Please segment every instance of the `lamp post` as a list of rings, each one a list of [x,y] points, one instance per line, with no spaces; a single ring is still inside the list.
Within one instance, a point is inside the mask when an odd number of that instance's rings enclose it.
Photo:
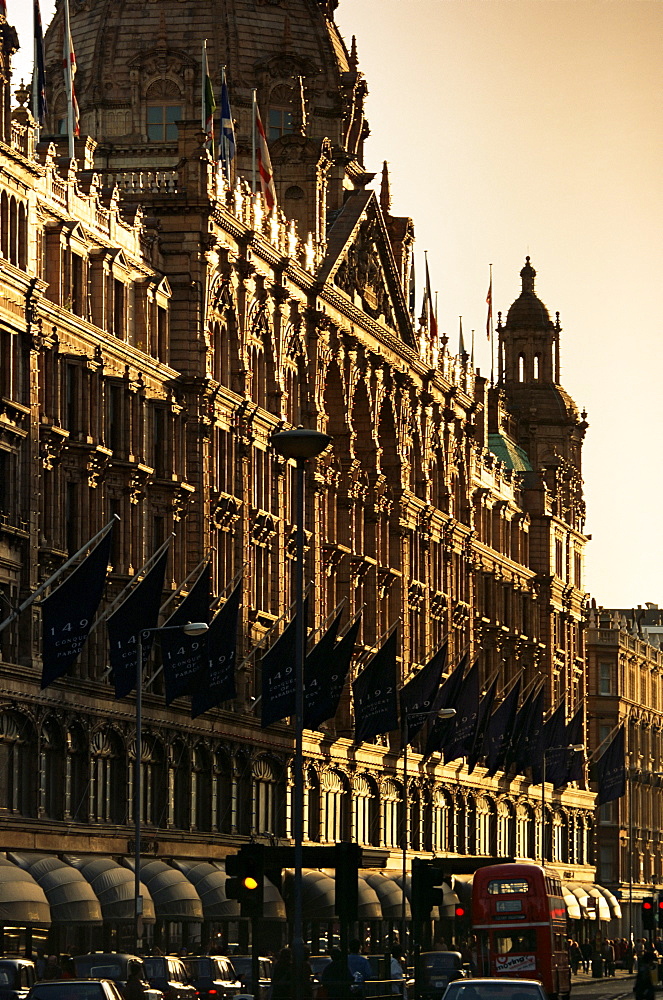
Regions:
[[[208,629],[207,623],[187,623],[182,625],[156,627],[139,630],[137,638],[136,681],[136,724],[134,778],[134,825],[135,829],[134,858],[134,870],[135,874],[134,893],[135,941],[137,954],[142,940],[142,924],[143,902],[140,883],[141,849],[142,761],[142,683],[143,661],[143,638],[151,634],[156,634],[166,631],[180,631],[187,635],[195,636],[204,634]]]
[[[295,669],[295,748],[293,762],[293,796],[292,823],[294,847],[293,908],[292,941],[295,978],[295,999],[301,1000],[303,993],[303,981],[302,974],[304,958],[303,919],[303,813],[304,799],[303,748],[305,631],[304,620],[304,549],[305,533],[304,472],[307,461],[316,457],[328,447],[332,439],[328,434],[299,427],[291,430],[275,432],[271,435],[270,442],[277,452],[286,460],[294,460],[296,464],[296,569],[295,588],[296,592]]]
[[[414,711],[410,713],[403,712],[401,721],[403,754],[403,791],[404,799],[402,849],[402,869],[401,946],[405,949],[406,939],[406,905],[407,901],[406,894],[407,859],[409,824],[409,798],[407,786],[408,774],[407,762],[408,758],[408,722],[412,719],[424,719],[428,717],[435,717],[439,719],[449,719],[456,716],[456,708],[446,708],[435,711]]]
[[[544,866],[546,861],[545,828],[545,791],[547,760],[548,754],[561,751],[579,752],[585,749],[584,744],[577,744],[552,747],[544,749],[542,761],[542,781],[541,804],[541,851],[542,863]]]

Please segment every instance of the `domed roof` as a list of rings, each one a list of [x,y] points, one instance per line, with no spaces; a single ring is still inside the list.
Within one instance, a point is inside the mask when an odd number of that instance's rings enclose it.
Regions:
[[[527,256],[525,265],[520,274],[522,281],[522,292],[509,309],[506,322],[506,326],[512,329],[518,328],[525,329],[546,329],[551,323],[550,316],[546,307],[537,296],[534,291],[534,280],[536,272],[529,262],[531,257]]]
[[[71,0],[71,30],[77,65],[75,85],[81,116],[81,130],[102,143],[121,145],[150,144],[150,104],[168,106],[183,119],[196,120],[201,116],[202,50],[206,41],[209,71],[218,101],[222,70],[225,66],[233,115],[240,120],[240,132],[249,128],[252,91],[256,87],[262,110],[278,107],[286,116],[302,94],[296,80],[302,78],[306,97],[310,136],[328,136],[334,144],[344,144],[344,120],[357,83],[357,69],[332,18],[336,0]],[[64,15],[62,0],[57,0],[56,12],[46,34],[47,86],[52,117],[48,128],[56,132],[64,110],[61,59]]]

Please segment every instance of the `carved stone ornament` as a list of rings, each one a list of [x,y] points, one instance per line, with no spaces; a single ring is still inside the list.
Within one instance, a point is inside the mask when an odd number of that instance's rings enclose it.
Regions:
[[[212,506],[211,517],[212,521],[219,530],[230,532],[240,516],[242,505],[242,501],[236,497],[225,493],[220,493]]]
[[[69,435],[69,431],[53,425],[41,425],[39,430],[40,444],[39,451],[42,464],[44,468],[50,471],[61,461]]]
[[[394,327],[394,321],[390,297],[387,288],[384,274],[375,242],[377,227],[374,220],[366,219],[361,226],[355,242],[349,249],[346,259],[342,262],[336,274],[335,283],[353,299],[356,293],[360,298],[364,309],[373,319],[377,319],[382,315],[390,326]]]

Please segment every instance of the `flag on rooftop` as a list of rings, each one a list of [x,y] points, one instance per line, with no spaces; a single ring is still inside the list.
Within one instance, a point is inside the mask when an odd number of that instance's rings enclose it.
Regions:
[[[254,103],[255,119],[255,126],[257,138],[256,151],[258,172],[260,180],[261,190],[267,207],[270,212],[276,203],[276,191],[274,181],[273,170],[266,136],[257,102]]]
[[[33,11],[34,37],[34,60],[32,90],[32,115],[42,127],[45,123],[47,105],[45,83],[45,60],[42,24],[39,0],[34,0]]]
[[[213,86],[209,73],[209,69],[207,53],[207,43],[205,39],[203,43],[202,66],[202,75],[203,73],[202,86],[203,93],[202,102],[202,128],[206,136],[205,148],[209,151],[213,159],[215,159],[214,126],[214,114],[217,108],[215,100]]]
[[[221,168],[228,184],[232,184],[232,170],[236,146],[235,135],[225,71],[225,66],[222,71],[222,77],[220,121],[220,157]]]
[[[75,91],[76,59],[70,27],[69,0],[65,0],[64,9],[63,62],[65,81],[65,89],[68,112],[68,131],[70,135],[70,142],[74,136],[80,136],[80,120],[79,109]]]
[[[486,325],[487,339],[490,340],[492,328],[493,315],[492,311],[493,307],[492,278],[492,266],[491,268],[489,286],[486,299],[487,307],[487,321]]]

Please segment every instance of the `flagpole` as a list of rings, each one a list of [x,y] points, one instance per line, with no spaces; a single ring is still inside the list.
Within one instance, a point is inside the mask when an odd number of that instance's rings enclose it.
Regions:
[[[252,94],[252,104],[253,106],[252,121],[252,192],[255,196],[256,190],[256,126],[257,104],[257,93],[256,89],[253,89]]]
[[[35,1],[33,5],[33,64],[32,87],[32,113],[33,117],[37,123],[37,134],[36,139],[39,143],[40,128],[39,119],[39,100],[38,93],[39,89],[38,56],[37,25],[37,5]]]
[[[494,326],[493,319],[492,296],[492,264],[489,265],[490,278],[489,282],[490,298],[489,331],[491,359],[491,386],[494,386],[495,382],[494,375]]]
[[[68,144],[69,156],[69,160],[74,159],[75,154],[74,137],[74,118],[73,95],[72,62],[72,45],[70,25],[70,19],[69,0],[65,0],[64,5],[64,18],[65,24],[64,28],[65,38],[64,44],[67,50],[65,60],[65,84],[67,95]]]
[[[57,570],[7,618],[0,625],[0,632],[19,617],[20,613],[24,610],[31,604],[69,568],[80,556],[89,549],[107,533],[112,528],[116,521],[120,521],[119,515],[114,514],[112,519],[91,539],[87,542]]]
[[[208,74],[207,55],[206,47],[207,43],[207,39],[205,39],[202,44],[201,73],[201,130],[206,131],[207,122],[206,109],[206,83]]]

